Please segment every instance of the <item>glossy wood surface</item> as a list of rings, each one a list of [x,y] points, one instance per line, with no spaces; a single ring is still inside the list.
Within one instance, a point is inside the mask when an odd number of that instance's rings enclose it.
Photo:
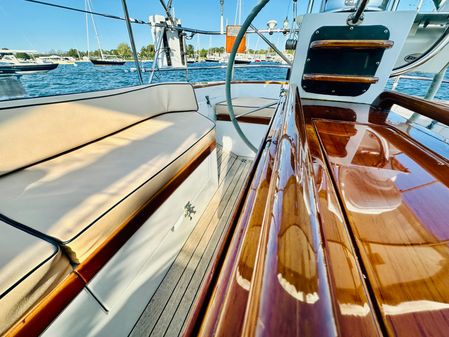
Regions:
[[[274,335],[291,336],[303,335],[308,336],[380,336],[381,332],[369,296],[346,225],[344,216],[330,178],[310,116],[311,111],[315,114],[322,114],[321,107],[310,107],[305,115],[295,93],[289,95],[289,100],[281,114],[277,113],[250,189],[235,232],[233,241],[228,251],[208,306],[204,311],[199,330],[189,329],[184,336],[270,336]],[[351,110],[341,108],[337,114],[351,116]]]
[[[389,111],[393,105],[396,104],[427,117],[449,126],[449,106],[439,103],[392,91],[385,91],[378,96],[372,105],[375,108],[382,111]],[[386,113],[383,115],[385,120],[387,115]]]
[[[367,76],[347,75],[325,74],[303,74],[303,80],[315,81],[332,82],[356,83],[371,84],[377,83],[379,79],[376,77]]]
[[[310,49],[329,49],[342,48],[363,49],[388,49],[394,46],[394,42],[390,40],[319,40],[313,41],[310,45]]]
[[[301,335],[320,336],[335,336],[337,332],[326,269],[326,264],[322,244],[317,211],[312,190],[310,164],[304,126],[299,119],[302,113],[299,98],[296,91],[290,93],[286,114],[269,189],[269,195],[263,221],[256,262],[243,329],[243,335],[248,336],[258,335],[263,336],[297,336]]]
[[[350,224],[349,228],[357,244],[362,261],[388,334],[398,336],[445,336],[449,330],[449,191],[449,167],[441,160],[399,132],[388,126],[320,120],[315,120],[315,126],[326,153],[333,177]]]
[[[255,173],[237,226],[238,234],[234,238],[231,248],[227,254],[224,266],[209,305],[208,314],[201,328],[199,336],[237,336],[241,334],[253,272],[264,212],[273,166],[274,158],[281,131],[281,127],[284,115],[283,107],[285,99],[281,97],[281,101],[277,110],[264,147],[259,164]]]
[[[313,106],[305,106],[304,110],[306,118],[306,129],[312,157],[315,187],[317,192],[317,202],[322,228],[323,238],[328,264],[329,273],[333,290],[332,296],[340,329],[340,334],[344,336],[381,336],[381,330],[376,320],[376,316],[362,272],[358,264],[358,258],[347,229],[347,224],[329,173],[327,169],[325,158],[320,146],[319,140],[315,131],[311,115],[322,115],[324,111],[318,112],[319,108],[325,111],[330,108]],[[337,109],[338,113],[344,113],[344,117],[353,116],[347,111]]]

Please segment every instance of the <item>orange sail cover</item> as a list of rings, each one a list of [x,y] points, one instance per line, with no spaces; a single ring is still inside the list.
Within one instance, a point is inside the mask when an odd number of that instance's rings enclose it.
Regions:
[[[232,51],[232,48],[241,26],[237,25],[230,25],[226,26],[226,52],[229,53]],[[246,34],[245,34],[239,46],[237,53],[245,53],[246,51]]]

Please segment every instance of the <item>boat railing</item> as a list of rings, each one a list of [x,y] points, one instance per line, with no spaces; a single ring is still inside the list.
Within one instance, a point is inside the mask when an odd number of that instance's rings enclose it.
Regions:
[[[372,104],[373,108],[383,113],[384,113],[384,118],[386,118],[390,109],[395,105],[397,105],[438,122],[449,126],[449,107],[443,104],[396,92],[390,91],[385,91],[376,98]]]
[[[431,81],[434,79],[431,77],[420,76],[410,75],[402,75],[395,77],[394,86],[396,88],[398,84],[398,82],[402,79],[414,80],[421,81]],[[449,83],[449,80],[442,80],[442,83]]]

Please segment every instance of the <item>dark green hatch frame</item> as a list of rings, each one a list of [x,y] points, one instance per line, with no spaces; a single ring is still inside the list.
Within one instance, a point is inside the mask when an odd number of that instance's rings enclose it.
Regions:
[[[374,76],[382,59],[385,49],[381,48],[373,49],[350,48],[346,47],[338,48],[321,48],[311,49],[310,46],[314,41],[331,40],[388,40],[390,36],[390,32],[385,26],[379,25],[372,26],[325,26],[321,27],[315,31],[310,41],[304,69],[304,74],[318,74],[341,75],[366,76]],[[308,92],[328,95],[349,96],[358,96],[369,90],[370,84],[362,83],[334,82],[330,82],[306,80],[302,80],[302,89]]]

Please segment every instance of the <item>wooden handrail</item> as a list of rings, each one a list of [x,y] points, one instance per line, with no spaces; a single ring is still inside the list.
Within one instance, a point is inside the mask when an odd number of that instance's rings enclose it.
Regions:
[[[323,246],[318,217],[319,213],[316,204],[309,202],[314,191],[310,189],[313,173],[308,170],[312,167],[309,150],[306,142],[302,106],[297,90],[289,92],[289,99],[276,155],[265,208],[257,254],[241,336],[274,336],[278,334],[285,336],[297,336],[305,334],[313,336],[331,336],[339,334],[331,298],[327,295],[332,292],[326,269],[322,265]]]
[[[327,74],[303,74],[303,80],[315,81],[332,82],[356,83],[373,84],[378,82],[378,78],[376,77],[367,76],[349,75]]]
[[[372,105],[376,110],[388,111],[395,104],[439,122],[449,126],[449,107],[442,104],[400,93],[391,91],[386,91],[382,93],[373,101]]]
[[[220,241],[219,247],[211,260],[211,267],[206,274],[198,292],[197,297],[193,305],[193,309],[187,318],[187,322],[186,327],[182,333],[183,337],[187,337],[212,334],[212,332],[218,323],[219,317],[224,305],[223,299],[227,293],[222,290],[226,289],[231,281],[231,271],[234,266],[235,259],[240,248],[242,237],[246,231],[247,221],[238,221],[241,215],[251,211],[255,200],[255,193],[257,189],[258,182],[261,178],[265,184],[269,184],[261,176],[263,172],[264,163],[272,150],[275,137],[273,133],[274,129],[278,130],[284,104],[283,103],[285,99],[281,97],[281,101],[276,110],[269,124],[267,132],[256,156],[245,184],[240,193],[236,207],[229,221],[227,231]],[[223,274],[226,275],[223,279]],[[268,148],[265,146],[269,144]]]
[[[394,46],[394,42],[390,40],[319,40],[313,41],[310,45],[310,49],[327,49],[342,48],[365,49],[388,49]]]

